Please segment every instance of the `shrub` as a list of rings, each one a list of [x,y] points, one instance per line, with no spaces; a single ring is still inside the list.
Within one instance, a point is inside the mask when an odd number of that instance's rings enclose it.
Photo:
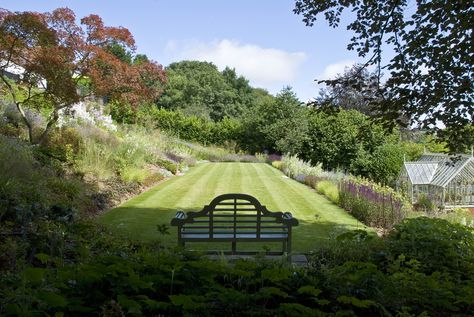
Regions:
[[[275,161],[281,161],[282,158],[281,155],[275,154],[271,154],[267,156],[267,160],[269,163],[273,163]]]
[[[406,219],[400,224],[390,233],[387,240],[390,252],[393,258],[397,258],[402,256],[408,260],[416,260],[419,268],[428,275],[436,271],[445,272],[466,278],[474,276],[474,231],[473,229],[459,224],[452,224],[445,220],[441,219],[433,219],[425,217]]]
[[[408,214],[409,210],[408,204],[402,196],[389,187],[378,185],[366,180],[358,178],[350,178],[339,183],[339,200],[340,206],[351,213],[355,217],[367,225],[372,226],[391,229],[394,224],[399,223]]]
[[[141,184],[143,184],[147,178],[150,174],[150,172],[145,169],[135,167],[131,166],[127,166],[122,169],[120,175],[122,180],[126,182],[127,183],[135,182]]]
[[[7,138],[0,135],[0,190],[0,221],[13,221],[20,227],[25,226],[41,217],[49,218],[58,216],[59,209],[77,209],[81,206],[87,204],[86,189],[84,184],[77,180],[64,174],[58,165],[46,165],[50,161],[41,162],[37,160],[36,147],[21,142],[15,139]]]
[[[177,174],[178,170],[178,164],[172,161],[165,159],[157,159],[157,164],[162,167],[174,174]]]
[[[316,190],[321,194],[325,196],[334,203],[337,204],[339,201],[339,192],[337,184],[336,184],[331,181],[327,180],[323,180],[316,183]]]
[[[183,162],[184,158],[184,157],[178,155],[170,152],[166,153],[165,154],[166,158],[176,163],[180,163]]]
[[[81,149],[83,139],[80,133],[75,128],[69,127],[64,127],[55,129],[49,133],[47,138],[42,145],[45,149],[43,150],[50,155],[62,161],[70,163],[74,163],[77,156]]]
[[[236,141],[239,137],[241,128],[241,124],[237,121],[232,119],[226,118],[218,122],[214,122],[193,116],[185,116],[183,113],[175,111],[170,111],[163,109],[149,111],[148,115],[152,117],[155,124],[155,127],[172,134],[177,137],[188,141],[199,142],[203,144],[217,144],[222,145],[230,141]]]
[[[279,160],[275,161],[274,161],[271,163],[273,167],[274,167],[280,170],[282,169],[282,165],[283,165],[282,161],[277,161]]]
[[[68,126],[75,126],[79,124],[85,125],[96,126],[102,127],[110,131],[117,131],[117,126],[112,122],[112,116],[103,114],[103,106],[95,102],[89,101],[82,101],[73,105],[69,108],[65,109],[61,109],[59,112],[59,118],[57,124],[59,127]],[[112,101],[110,108],[113,110],[121,106],[117,103]],[[120,120],[116,120],[123,123],[124,121]]]
[[[192,167],[196,165],[197,163],[196,159],[194,157],[190,156],[186,156],[183,161],[182,164],[184,164],[186,166]]]
[[[264,153],[260,153],[258,152],[254,154],[256,155],[255,156],[258,161],[258,162],[262,163],[266,163],[268,160],[268,155]]]
[[[240,162],[253,163],[257,163],[261,162],[261,160],[255,156],[251,155],[241,154],[232,153],[234,154],[228,154],[221,158],[220,159],[219,161],[228,162]]]
[[[317,272],[341,265],[348,261],[359,262],[367,261],[376,259],[377,255],[384,247],[380,239],[364,230],[355,230],[351,231],[348,231],[335,237],[329,237],[326,242],[316,246],[311,252],[309,256],[309,263],[312,271]]]
[[[100,179],[104,180],[112,178],[116,173],[116,163],[114,160],[114,156],[113,149],[103,144],[94,141],[90,139],[85,139],[82,146],[75,164],[76,171],[83,175],[90,174]]]
[[[0,106],[0,134],[7,136],[14,137],[25,137],[26,139],[26,131],[19,124],[10,122],[8,118],[4,113]]]
[[[448,210],[444,216],[442,217],[452,223],[457,223],[468,226],[473,227],[474,227],[474,215],[466,208],[455,208],[451,210]]]
[[[281,168],[284,173],[289,177],[294,178],[298,175],[309,176],[309,175],[316,176],[320,175],[323,172],[321,164],[315,166],[311,166],[311,164],[300,159],[296,155],[292,156],[288,155],[282,156],[282,164]]]
[[[430,200],[428,196],[424,194],[421,194],[419,195],[417,203],[414,204],[414,209],[418,211],[423,211],[427,213],[431,213],[435,211],[436,207],[436,204]]]

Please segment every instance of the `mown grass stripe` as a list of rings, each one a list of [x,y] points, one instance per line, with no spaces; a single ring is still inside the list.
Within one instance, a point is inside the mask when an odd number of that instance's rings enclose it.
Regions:
[[[276,195],[278,190],[273,184],[268,181],[267,176],[262,171],[262,167],[265,165],[259,164],[253,164],[249,167],[251,167],[255,174],[255,179],[259,182],[259,186],[263,189],[261,190],[266,192],[264,196],[270,197],[265,202],[261,202],[266,205],[269,210],[276,211],[283,211],[281,208],[286,204],[282,203],[284,199],[284,195]],[[258,200],[258,195],[257,198]]]
[[[190,182],[195,182],[203,177],[212,169],[212,166],[207,164],[201,164],[190,170],[185,179],[183,176],[176,176],[168,180],[140,195],[128,201],[120,207],[134,206],[137,207],[158,207],[164,203],[169,204],[176,199],[176,195],[179,195],[183,192],[176,191],[175,188],[180,188],[187,189]],[[158,193],[160,200],[155,198]]]
[[[210,164],[211,168],[210,169],[206,169],[206,173],[194,181],[191,186],[183,186],[182,190],[180,193],[180,197],[176,199],[174,205],[181,209],[191,208],[196,209],[200,209],[204,203],[208,202],[209,199],[212,198],[214,191],[218,184],[214,180],[217,176],[222,173],[222,166],[218,165],[214,165]]]
[[[284,179],[272,173],[271,174],[271,170],[267,169],[267,165],[259,165],[257,172],[265,182],[265,185],[270,192],[276,191],[284,183]],[[287,211],[294,212],[297,207],[296,202],[290,199],[289,200],[289,195],[277,195],[279,196],[274,196],[274,200],[276,205],[274,210],[283,211]]]
[[[286,177],[280,172],[270,167],[266,170],[273,175],[273,177],[269,177],[269,181],[274,183],[277,178],[281,182],[283,187],[285,187],[288,192],[294,194],[286,197],[296,197],[296,199],[291,200],[289,203],[297,208],[295,205],[298,203],[300,208],[304,208],[307,212],[303,213],[307,215],[312,214],[311,220],[315,215],[320,201],[318,201],[314,198],[321,198],[316,195],[312,195],[312,190],[306,186],[299,183]]]

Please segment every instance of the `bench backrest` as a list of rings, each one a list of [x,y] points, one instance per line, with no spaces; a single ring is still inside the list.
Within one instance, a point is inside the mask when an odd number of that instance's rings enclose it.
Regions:
[[[215,198],[199,212],[188,212],[185,219],[179,225],[183,226],[186,233],[192,233],[201,234],[208,233],[211,240],[213,235],[230,234],[248,234],[258,239],[262,235],[280,235],[291,230],[291,226],[297,225],[298,221],[292,217],[290,213],[276,212],[271,212],[254,197],[246,194],[224,194]]]

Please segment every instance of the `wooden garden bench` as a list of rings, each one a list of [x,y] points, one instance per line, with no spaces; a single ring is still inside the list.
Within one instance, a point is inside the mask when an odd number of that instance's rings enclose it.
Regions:
[[[231,254],[254,254],[257,252],[237,252],[236,247],[237,242],[282,242],[282,252],[267,252],[267,254],[278,254],[291,253],[291,249],[292,227],[298,225],[298,220],[292,217],[291,212],[271,212],[255,198],[249,195],[243,194],[224,194],[215,198],[199,212],[188,212],[178,211],[175,217],[171,222],[171,226],[178,226],[178,244],[184,248],[186,242],[231,242],[232,248]]]

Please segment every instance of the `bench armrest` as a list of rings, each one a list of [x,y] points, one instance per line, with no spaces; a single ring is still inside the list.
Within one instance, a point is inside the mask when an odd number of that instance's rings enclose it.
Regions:
[[[283,222],[289,225],[293,226],[297,226],[299,223],[297,219],[292,216],[291,212],[284,212],[282,216],[282,218]]]
[[[180,225],[184,223],[186,219],[187,218],[185,213],[183,211],[179,210],[176,214],[174,218],[172,219],[171,224],[172,226],[176,226]]]

